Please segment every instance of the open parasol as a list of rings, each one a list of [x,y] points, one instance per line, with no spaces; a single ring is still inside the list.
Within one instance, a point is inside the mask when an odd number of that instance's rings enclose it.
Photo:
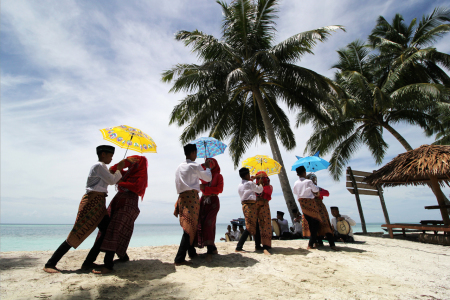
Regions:
[[[450,179],[450,146],[432,145],[422,145],[420,147],[401,154],[396,157],[390,162],[372,174],[366,177],[364,181],[371,185],[375,186],[379,184],[385,187],[403,185],[430,185],[437,199],[443,219],[445,225],[450,225],[449,215],[445,207],[445,197],[441,189],[441,185],[447,184],[449,187]]]
[[[119,125],[119,126],[100,129],[104,139],[111,142],[120,147],[128,150],[132,150],[141,153],[157,153],[157,148],[156,144],[150,136],[145,133],[141,130],[127,125]]]
[[[269,176],[277,174],[279,174],[281,170],[282,166],[276,161],[268,156],[262,155],[257,155],[252,157],[248,158],[242,162],[242,167],[248,168],[252,176],[256,175],[258,172],[263,171]]]

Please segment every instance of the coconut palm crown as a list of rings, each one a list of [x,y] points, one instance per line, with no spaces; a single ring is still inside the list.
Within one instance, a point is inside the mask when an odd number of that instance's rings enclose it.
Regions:
[[[275,45],[275,20],[277,16],[278,0],[236,0],[229,4],[217,0],[223,11],[222,35],[220,39],[197,30],[191,31],[179,31],[176,35],[176,40],[182,41],[197,54],[200,64],[179,64],[164,72],[162,79],[166,82],[173,81],[172,92],[184,92],[188,94],[172,111],[170,122],[185,127],[180,139],[182,143],[189,142],[205,132],[219,140],[230,139],[229,148],[235,167],[251,144],[259,140],[263,143],[269,142],[274,159],[284,166],[277,139],[288,151],[296,146],[294,135],[290,126],[288,117],[280,106],[283,102],[290,110],[299,107],[322,119],[319,103],[325,100],[327,95],[333,91],[331,81],[313,71],[294,64],[305,54],[312,54],[313,47],[319,42],[325,41],[333,31],[344,28],[340,26],[329,26],[296,34]],[[295,216],[291,210],[297,208],[284,167],[279,176],[284,195],[291,217]]]

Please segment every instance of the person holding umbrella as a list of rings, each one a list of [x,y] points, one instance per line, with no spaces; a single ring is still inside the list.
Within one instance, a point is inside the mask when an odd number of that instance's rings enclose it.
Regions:
[[[109,217],[107,213],[106,206],[107,186],[118,183],[122,176],[121,172],[123,169],[127,160],[120,161],[114,174],[111,174],[106,165],[111,163],[115,150],[114,146],[102,145],[97,147],[98,162],[91,167],[87,180],[86,187],[86,192],[82,198],[74,226],[66,240],[62,243],[45,265],[44,271],[50,273],[60,273],[56,266],[59,261],[72,247],[76,249],[97,227],[104,233],[109,223]],[[92,267],[92,265],[87,266],[83,265],[84,269]],[[131,163],[135,160],[129,160]]]
[[[175,206],[174,215],[179,218],[180,224],[184,231],[178,251],[175,258],[175,266],[192,264],[186,260],[186,251],[191,258],[197,255],[193,244],[197,233],[200,207],[199,194],[200,190],[200,179],[209,183],[212,179],[212,174],[210,168],[210,159],[204,163],[205,169],[199,164],[195,162],[197,155],[197,148],[195,144],[188,144],[184,146],[184,152],[187,160],[179,165],[175,173],[175,183],[177,191],[179,195]]]

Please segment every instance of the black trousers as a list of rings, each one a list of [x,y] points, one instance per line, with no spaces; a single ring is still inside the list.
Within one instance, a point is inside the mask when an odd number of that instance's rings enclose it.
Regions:
[[[190,244],[190,238],[188,233],[184,232],[183,233],[183,234],[178,251],[175,258],[175,263],[181,263],[185,261],[186,259],[186,252],[188,252],[189,257],[193,258],[197,254],[194,246]]]
[[[313,247],[317,240],[317,233],[320,226],[320,221],[305,214],[304,215],[304,216],[308,223],[310,232],[311,234],[308,245],[309,247]]]
[[[97,239],[87,256],[83,264],[84,265],[90,265],[95,262],[100,252],[100,249],[106,234],[107,229],[110,222],[110,218],[107,214],[99,224],[98,228],[101,233],[100,237]],[[111,269],[113,268],[113,264],[114,252],[112,252],[113,253],[112,255],[111,262],[109,262],[109,256],[111,256],[111,254],[109,254],[108,259],[108,264],[106,260],[107,259],[106,254],[104,260],[105,267]]]
[[[207,247],[207,254],[213,254],[216,250],[217,252],[217,247],[214,245],[209,245],[205,246]]]
[[[270,248],[267,246],[265,246],[261,247],[261,238],[259,226],[259,224],[257,221],[256,226],[256,232],[254,237],[255,245],[255,249],[261,248],[268,249]],[[243,246],[247,239],[250,234],[250,232],[246,229],[245,229],[241,236],[237,245],[236,250],[243,250]]]
[[[334,233],[334,238],[337,240],[341,238],[345,241],[344,242],[348,243],[352,243],[354,242],[354,238],[352,236],[340,234],[337,232]]]
[[[89,253],[84,263],[89,262],[93,263],[96,259],[100,250],[101,243],[102,243],[104,238],[104,234],[106,234],[106,230],[110,220],[109,216],[105,216],[99,224],[98,227],[102,234],[98,241],[100,241],[98,245],[94,244],[94,246]],[[65,240],[58,248],[51,257],[45,265],[46,268],[51,267],[55,267],[62,257],[70,250],[71,247]],[[98,253],[96,252],[98,248]]]
[[[334,238],[333,234],[329,233],[326,234],[326,239],[328,240],[330,247],[334,247],[335,245]],[[317,243],[322,246],[323,246],[323,239],[322,241],[323,237],[321,236],[319,237],[317,237]]]

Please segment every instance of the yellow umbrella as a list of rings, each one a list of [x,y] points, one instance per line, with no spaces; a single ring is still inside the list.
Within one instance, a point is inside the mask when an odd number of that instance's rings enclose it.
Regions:
[[[249,169],[252,176],[256,175],[259,171],[263,171],[267,173],[268,176],[279,174],[281,170],[282,166],[276,161],[268,156],[262,155],[256,155],[256,156],[248,158],[242,162],[242,167],[248,168]]]
[[[139,129],[124,125],[119,126],[101,129],[102,134],[104,139],[113,143],[117,145],[122,148],[126,148],[140,153],[157,153],[157,148],[156,144],[152,138]]]

